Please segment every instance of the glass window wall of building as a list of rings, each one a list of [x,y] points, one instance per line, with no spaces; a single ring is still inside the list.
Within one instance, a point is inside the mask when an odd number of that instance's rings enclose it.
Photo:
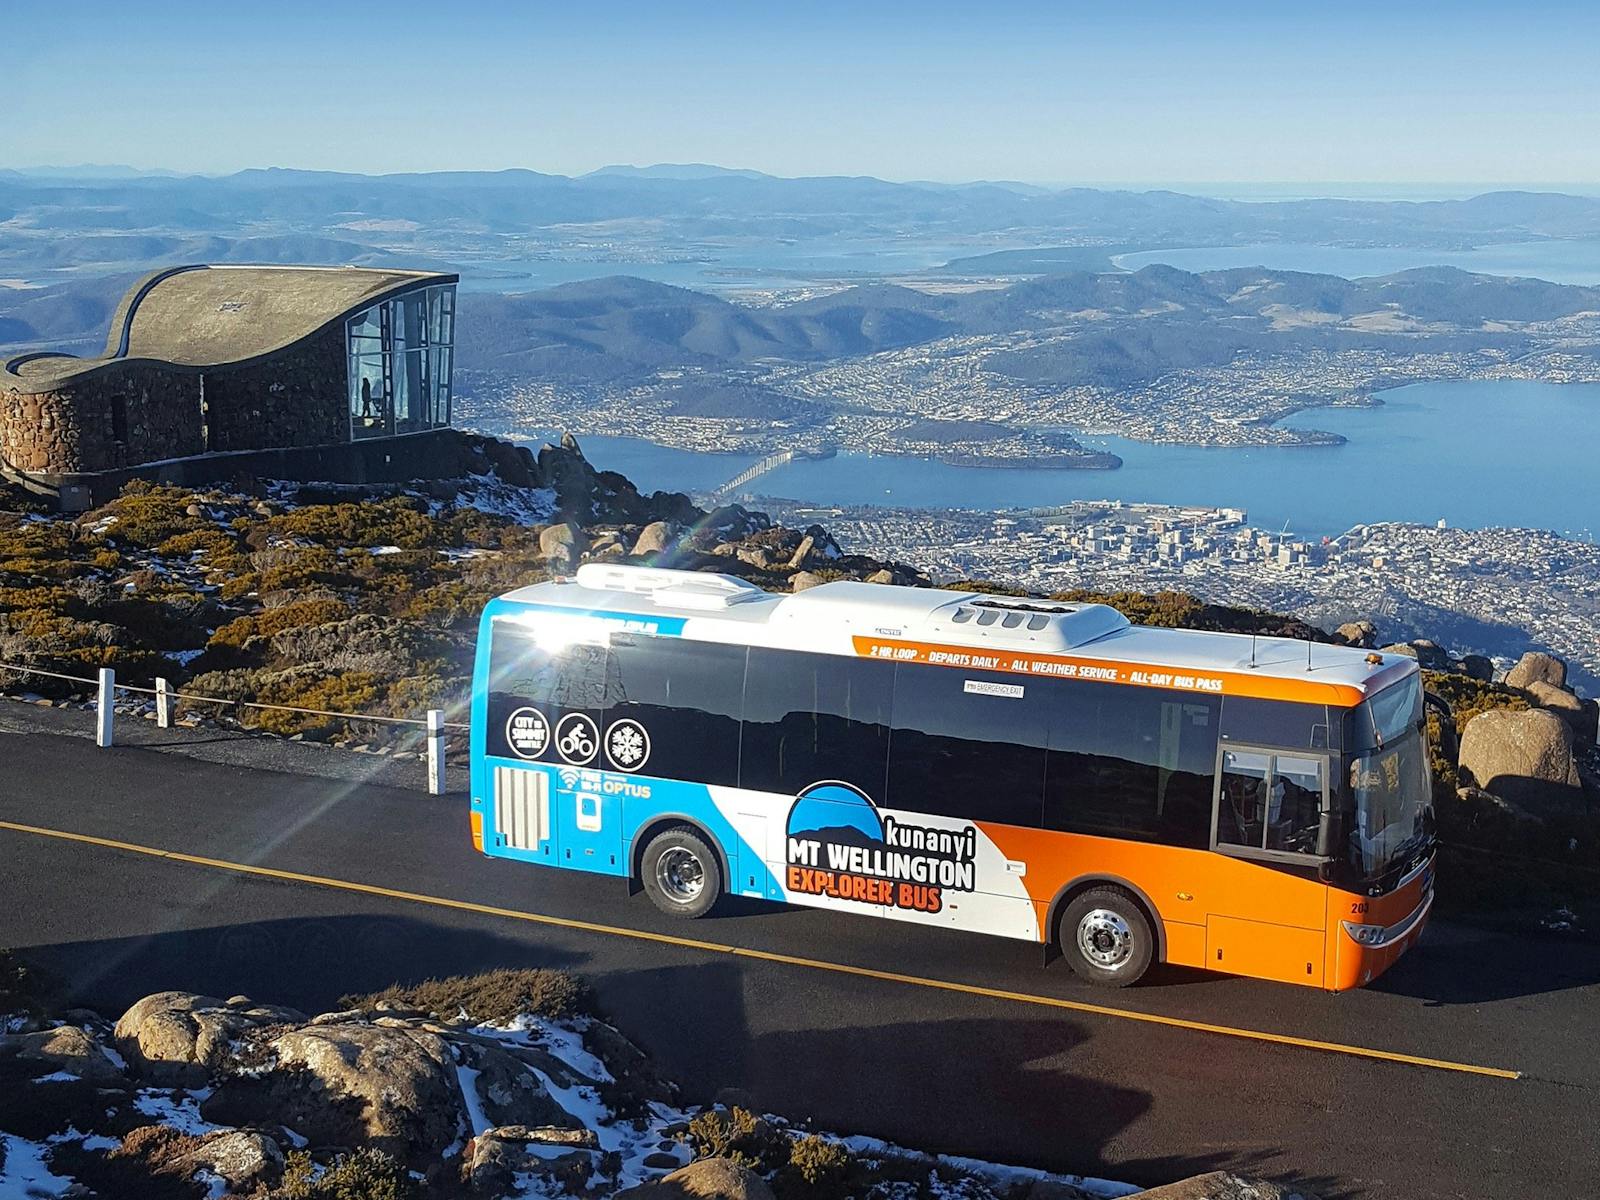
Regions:
[[[349,407],[352,440],[409,433],[450,425],[455,287],[451,283],[418,289],[379,303],[347,320]]]

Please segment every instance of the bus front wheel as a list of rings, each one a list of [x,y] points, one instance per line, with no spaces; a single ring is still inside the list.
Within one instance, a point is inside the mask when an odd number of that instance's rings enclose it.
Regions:
[[[1125,892],[1110,887],[1091,889],[1076,897],[1062,913],[1057,937],[1062,953],[1078,976],[1098,986],[1123,987],[1133,984],[1145,973],[1154,956],[1154,935],[1149,923],[1139,905]]]
[[[668,915],[685,918],[695,918],[705,915],[714,906],[722,891],[721,869],[716,855],[697,833],[686,827],[676,827],[659,833],[646,846],[641,863],[641,881],[646,892],[657,907]]]

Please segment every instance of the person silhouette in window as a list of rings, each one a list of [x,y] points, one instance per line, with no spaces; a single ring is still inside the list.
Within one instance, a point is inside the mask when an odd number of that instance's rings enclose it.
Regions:
[[[371,384],[370,379],[363,378],[361,382],[361,408],[359,416],[363,424],[369,427],[374,424],[376,415],[373,410]]]

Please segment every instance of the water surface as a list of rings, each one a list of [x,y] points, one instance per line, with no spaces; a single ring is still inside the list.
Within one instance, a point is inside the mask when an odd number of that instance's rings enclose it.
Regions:
[[[1381,393],[1381,408],[1306,410],[1285,424],[1338,432],[1348,439],[1346,445],[1239,449],[1159,445],[1115,437],[1082,437],[1085,446],[1116,452],[1125,462],[1119,471],[1095,471],[953,467],[934,460],[843,452],[832,460],[794,462],[759,479],[752,488],[760,493],[818,503],[984,509],[1043,506],[1075,499],[1108,499],[1245,508],[1255,525],[1315,535],[1337,534],[1359,523],[1392,520],[1431,523],[1441,519],[1457,527],[1527,526],[1578,536],[1600,535],[1600,384],[1552,384],[1518,381],[1446,381],[1413,385]],[[592,463],[627,474],[641,489],[708,490],[740,473],[754,459],[664,448],[633,438],[587,437],[580,439]]]

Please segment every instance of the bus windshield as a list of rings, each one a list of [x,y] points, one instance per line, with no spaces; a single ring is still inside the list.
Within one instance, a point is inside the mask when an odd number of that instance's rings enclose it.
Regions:
[[[1432,832],[1431,776],[1422,728],[1422,697],[1420,677],[1414,677],[1378,694],[1353,712],[1351,729],[1349,779],[1354,816],[1347,847],[1349,862],[1360,879],[1369,880],[1382,876],[1418,851]]]

